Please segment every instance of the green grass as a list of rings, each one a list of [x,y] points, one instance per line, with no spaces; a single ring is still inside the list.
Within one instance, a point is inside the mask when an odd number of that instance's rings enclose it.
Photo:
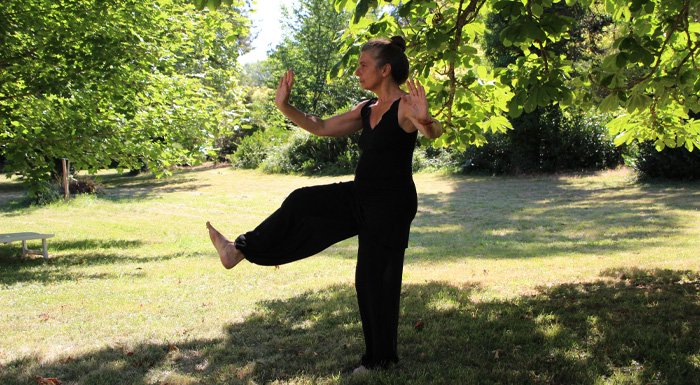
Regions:
[[[50,260],[45,263],[41,257],[18,258],[19,243],[0,245],[0,384],[34,384],[36,377],[57,377],[65,384],[334,384],[370,383],[393,384],[700,384],[700,183],[639,183],[625,170],[577,176],[498,178],[418,174],[419,207],[406,257],[399,337],[400,366],[357,380],[340,374],[359,359],[363,344],[353,285],[356,239],[346,240],[316,256],[275,269],[244,263],[227,272],[220,266],[203,225],[208,219],[230,237],[254,227],[296,187],[350,179],[273,176],[224,168],[201,168],[179,172],[165,180],[103,173],[98,177],[105,190],[98,197],[84,196],[43,207],[25,206],[19,182],[0,178],[0,233],[30,231],[56,233],[49,241]]]

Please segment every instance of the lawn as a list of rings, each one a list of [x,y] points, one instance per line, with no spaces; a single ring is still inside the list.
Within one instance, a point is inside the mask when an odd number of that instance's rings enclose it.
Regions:
[[[206,167],[179,171],[165,180],[145,175],[131,177],[105,172],[97,176],[104,189],[98,196],[84,196],[42,207],[24,205],[22,187],[16,180],[0,177],[0,233],[27,231],[51,232],[48,263],[38,256],[18,259],[19,243],[0,245],[0,385],[34,384],[53,377],[65,384],[338,384],[369,383],[394,384],[700,384],[700,183],[639,183],[627,169],[592,174],[525,177],[456,177],[433,174],[415,175],[420,201],[406,256],[399,336],[400,365],[356,379],[341,373],[359,360],[363,343],[353,284],[356,239],[347,240],[303,261],[272,269],[244,262],[230,271],[221,268],[204,228],[207,220],[231,237],[254,227],[296,187],[347,180],[352,177],[307,177],[270,175],[227,168]]]

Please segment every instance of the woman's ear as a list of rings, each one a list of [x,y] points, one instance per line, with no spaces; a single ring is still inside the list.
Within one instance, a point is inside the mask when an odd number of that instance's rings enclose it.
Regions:
[[[388,63],[382,66],[382,70],[381,72],[383,77],[391,76],[392,69],[391,64]]]

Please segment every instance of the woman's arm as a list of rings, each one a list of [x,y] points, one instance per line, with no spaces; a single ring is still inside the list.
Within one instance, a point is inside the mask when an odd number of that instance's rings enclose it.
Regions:
[[[434,139],[438,137],[442,134],[442,127],[439,121],[435,120],[430,114],[424,88],[420,83],[408,79],[407,84],[409,90],[408,94],[403,96],[405,107],[402,111],[405,118],[418,130],[425,136],[430,139]],[[403,118],[401,121],[405,121]]]
[[[294,80],[294,75],[293,71],[289,70],[281,77],[278,87],[275,99],[275,103],[280,112],[295,124],[305,130],[317,136],[334,136],[336,137],[348,135],[362,128],[362,123],[360,111],[364,102],[357,105],[351,110],[339,115],[326,119],[322,119],[318,117],[301,111],[289,104],[289,99]]]

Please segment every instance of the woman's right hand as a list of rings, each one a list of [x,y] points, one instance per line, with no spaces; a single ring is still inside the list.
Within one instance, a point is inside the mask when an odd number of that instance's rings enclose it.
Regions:
[[[294,80],[294,74],[291,69],[286,71],[284,75],[281,78],[276,92],[275,101],[276,106],[281,109],[285,105],[287,104],[289,99]]]

